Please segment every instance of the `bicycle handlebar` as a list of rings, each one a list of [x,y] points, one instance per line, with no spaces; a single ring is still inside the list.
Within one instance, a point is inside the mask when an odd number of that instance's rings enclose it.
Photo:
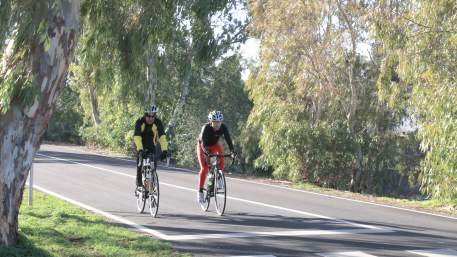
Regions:
[[[138,157],[139,157],[138,166],[139,168],[142,164],[144,159],[149,158],[150,158],[151,161],[154,162],[156,161],[155,154],[149,151],[148,151],[144,153],[139,155]]]
[[[232,156],[232,154],[216,154],[208,153],[210,154],[204,153],[207,157],[207,159],[209,163],[209,158],[214,157],[219,158],[230,157],[232,159],[230,167],[231,166],[233,166],[235,162],[235,160],[237,156]]]

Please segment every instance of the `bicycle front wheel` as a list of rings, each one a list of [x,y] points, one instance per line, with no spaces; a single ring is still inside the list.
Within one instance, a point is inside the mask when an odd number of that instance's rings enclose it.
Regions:
[[[216,212],[221,216],[224,214],[226,203],[226,182],[225,177],[222,171],[218,170],[216,174],[214,189],[214,193],[215,201]]]
[[[158,176],[156,171],[153,171],[151,175],[150,183],[149,188],[149,208],[151,216],[156,217],[157,217],[158,210],[159,206],[159,194],[160,196],[159,187],[159,181]]]
[[[139,213],[143,213],[145,206],[146,200],[145,193],[143,187],[138,187],[135,192],[136,200],[137,209]]]

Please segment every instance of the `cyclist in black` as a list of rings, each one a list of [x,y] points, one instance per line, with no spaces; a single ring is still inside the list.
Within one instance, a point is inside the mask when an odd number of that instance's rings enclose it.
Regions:
[[[235,156],[234,148],[228,129],[226,125],[222,123],[223,119],[223,114],[219,111],[211,111],[208,116],[208,122],[203,126],[198,140],[197,149],[198,158],[200,166],[197,200],[201,203],[204,201],[203,194],[203,190],[204,182],[208,173],[208,164],[204,154],[214,153],[217,154],[223,154],[224,152],[222,146],[219,142],[219,137],[224,136],[233,157]],[[220,170],[224,170],[224,160],[225,159],[221,158],[218,166]]]
[[[141,171],[142,167],[142,163],[139,163],[140,158],[143,154],[148,152],[156,154],[157,153],[156,148],[157,144],[160,144],[161,153],[159,158],[162,160],[166,158],[168,149],[168,145],[164,131],[163,125],[160,119],[156,116],[158,110],[156,106],[152,105],[150,109],[146,111],[142,117],[137,120],[135,124],[134,139],[135,144],[138,155],[137,156],[137,168],[136,183],[137,187],[142,186],[142,175]]]

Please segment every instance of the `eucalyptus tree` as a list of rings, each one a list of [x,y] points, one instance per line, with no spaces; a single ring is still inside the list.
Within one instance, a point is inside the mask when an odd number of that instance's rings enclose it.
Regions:
[[[244,6],[242,1],[212,1],[209,5],[206,1],[181,0],[171,1],[85,1],[82,7],[82,28],[81,44],[77,51],[76,61],[73,67],[72,87],[79,89],[85,112],[85,123],[81,131],[84,141],[115,148],[128,148],[132,131],[128,124],[145,106],[155,103],[161,111],[161,117],[169,121],[168,130],[171,135],[182,114],[188,97],[192,97],[190,87],[207,87],[200,78],[203,72],[236,44],[244,40],[244,29],[246,22],[233,17],[234,7],[240,8]]]
[[[112,97],[124,100],[130,97],[134,97],[142,103],[155,99],[154,85],[155,81],[153,71],[157,49],[160,41],[166,39],[166,34],[170,25],[170,19],[168,13],[172,12],[173,6],[173,1],[86,1],[83,6],[83,30],[80,48],[78,50],[75,69],[78,80],[74,83],[85,85],[89,93],[83,95],[89,95],[93,116],[99,112],[96,108],[97,104],[95,95],[97,91],[102,94],[114,94]],[[146,85],[145,80],[149,80],[149,90]],[[95,126],[98,122],[94,118]]]
[[[175,141],[179,143],[176,159],[180,164],[187,165],[197,165],[197,157],[195,149],[196,140],[203,124],[207,121],[207,115],[210,110],[222,110],[224,114],[224,123],[229,127],[237,152],[240,152],[241,132],[245,125],[251,106],[248,96],[244,89],[244,82],[241,77],[240,55],[235,54],[221,58],[219,62],[208,65],[195,81],[190,82],[200,86],[194,86],[189,89],[189,98],[183,113],[184,118],[180,119],[176,126],[176,136]]]
[[[0,58],[2,57],[3,53],[3,48],[4,48],[6,44],[5,42],[8,34],[9,24],[10,17],[10,13],[12,9],[12,1],[1,1],[0,4],[0,25],[1,23],[0,30]]]
[[[119,60],[119,53],[115,51],[118,44],[117,43],[121,37],[120,33],[124,28],[123,23],[127,19],[126,14],[121,11],[126,9],[126,5],[122,5],[122,1],[84,1],[82,5],[82,32],[79,46],[76,52],[75,62],[72,66],[72,83],[75,87],[80,89],[80,95],[88,95],[90,108],[87,112],[91,114],[94,126],[98,127],[100,123],[100,112],[98,104],[97,91],[100,92],[100,89],[112,83],[114,71],[113,70],[113,63]]]
[[[1,1],[0,36],[3,53],[2,57],[0,83],[0,196],[0,245],[13,245],[17,242],[18,216],[19,208],[22,198],[25,182],[35,154],[38,149],[56,101],[66,82],[67,71],[73,55],[74,49],[78,41],[80,25],[80,1],[76,0],[70,1],[25,0],[21,1]],[[4,39],[8,40],[8,47],[3,49]]]
[[[94,143],[106,147],[127,149],[129,145],[129,125],[144,106],[156,101],[156,88],[160,80],[161,58],[157,55],[160,51],[160,45],[167,41],[170,33],[171,17],[174,7],[174,1],[84,1],[82,8],[82,29],[81,42],[76,55],[76,60],[72,68],[72,76],[71,84],[73,88],[78,89],[84,109],[84,124],[81,130],[81,137],[88,143]]]
[[[250,28],[252,34],[261,39],[260,62],[259,68],[253,72],[248,84],[250,96],[255,104],[249,118],[251,128],[261,129],[260,142],[263,152],[258,162],[274,167],[274,176],[285,177],[295,180],[307,180],[321,185],[347,189],[351,187],[352,191],[382,192],[382,179],[377,181],[378,177],[389,176],[398,161],[395,156],[401,149],[396,146],[399,135],[394,131],[399,121],[398,117],[392,114],[391,110],[378,101],[376,82],[379,75],[377,57],[368,49],[368,54],[362,52],[363,46],[368,45],[369,21],[367,17],[372,7],[369,1],[250,1],[253,22]],[[381,183],[376,190],[376,182]]]
[[[196,87],[203,87],[207,86],[201,78],[207,69],[229,51],[235,48],[237,44],[244,42],[246,36],[245,31],[247,23],[246,17],[235,17],[236,13],[246,9],[245,2],[238,0],[221,0],[208,2],[203,0],[196,1],[179,1],[176,9],[172,44],[170,46],[171,54],[175,53],[179,53],[179,61],[175,63],[181,72],[180,81],[180,91],[167,127],[168,131],[174,131],[178,121],[182,116],[183,110],[190,93],[190,87],[193,81]]]
[[[286,1],[279,3],[271,1],[251,1],[251,9],[253,13],[253,23],[251,29],[254,35],[261,39],[261,66],[249,85],[251,96],[254,102],[254,109],[250,116],[250,122],[262,124],[263,132],[260,143],[265,152],[268,162],[274,166],[276,175],[298,180],[304,179],[318,180],[321,175],[312,177],[319,172],[313,171],[327,168],[322,159],[316,159],[316,155],[326,155],[331,154],[323,140],[327,138],[329,144],[340,147],[343,143],[348,143],[348,148],[353,148],[353,152],[343,150],[339,159],[329,158],[335,161],[333,169],[340,167],[342,172],[349,172],[347,165],[353,161],[355,170],[361,170],[360,147],[354,142],[334,141],[341,140],[343,136],[349,139],[357,134],[355,126],[362,84],[356,77],[360,71],[360,59],[357,55],[356,51],[361,33],[356,20],[361,15],[356,12],[345,14],[351,8],[359,12],[359,6],[350,6],[350,1],[346,5],[339,1],[330,1],[323,3],[319,1]],[[342,137],[333,137],[328,133],[340,133]],[[278,142],[283,137],[287,139],[282,143]]]
[[[422,188],[426,194],[444,198],[457,198],[457,157],[455,153],[457,133],[455,129],[457,125],[455,113],[457,109],[456,79],[457,61],[456,51],[457,47],[457,3],[453,1],[445,1],[433,2],[417,0],[419,1],[380,1],[376,6],[374,34],[379,40],[381,50],[384,56],[382,68],[383,79],[378,83],[383,96],[390,105],[400,110],[405,110],[407,116],[412,118],[413,124],[418,130],[418,136],[421,142],[421,147],[425,154],[421,169]]]
[[[439,197],[457,199],[457,156],[456,152],[457,146],[457,88],[457,2],[448,0],[435,3],[427,1],[418,1],[419,9],[412,18],[411,30],[408,34],[410,39],[407,46],[411,46],[408,53],[409,57],[406,61],[409,65],[410,81],[415,84],[413,91],[413,99],[417,112],[418,119],[420,123],[419,135],[423,149],[427,152],[423,165],[422,184],[426,193]],[[417,37],[414,41],[412,37]]]

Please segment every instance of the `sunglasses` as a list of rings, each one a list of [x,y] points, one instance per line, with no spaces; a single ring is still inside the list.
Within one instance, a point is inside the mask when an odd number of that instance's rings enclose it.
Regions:
[[[152,114],[146,114],[146,117],[152,118],[155,117],[155,114],[150,115]]]

